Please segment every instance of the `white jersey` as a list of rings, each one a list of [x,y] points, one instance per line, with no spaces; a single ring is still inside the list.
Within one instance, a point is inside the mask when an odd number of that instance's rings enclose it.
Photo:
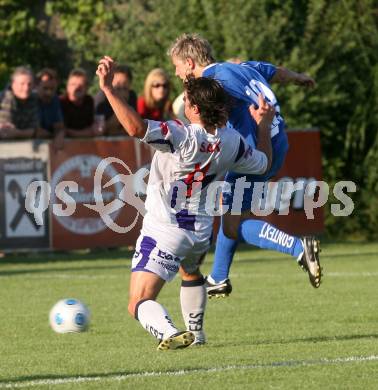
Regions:
[[[227,171],[231,171],[249,174],[261,174],[265,172],[267,165],[267,158],[265,154],[250,147],[239,133],[230,128],[217,129],[215,134],[211,134],[198,124],[185,125],[177,120],[165,122],[149,121],[145,136],[141,141],[148,144],[157,150],[153,158],[147,189],[146,210],[143,226],[150,233],[160,231],[159,238],[173,252],[178,249],[173,241],[179,241],[178,235],[189,237],[192,243],[208,241],[211,235],[214,212],[219,203],[215,195],[220,192],[223,178]]]
[[[142,230],[137,242],[132,262],[132,271],[143,271],[152,272],[160,276],[163,280],[170,281],[178,271],[180,264],[188,274],[196,271],[204,255],[210,247],[214,209],[219,203],[214,195],[223,183],[218,181],[223,179],[226,172],[231,170],[237,172],[249,174],[263,174],[267,166],[267,158],[265,154],[251,149],[241,135],[231,128],[217,129],[215,134],[210,134],[198,124],[192,124],[185,126],[179,121],[160,122],[148,121],[148,128],[142,141],[157,149],[152,161],[147,191],[146,210]]]

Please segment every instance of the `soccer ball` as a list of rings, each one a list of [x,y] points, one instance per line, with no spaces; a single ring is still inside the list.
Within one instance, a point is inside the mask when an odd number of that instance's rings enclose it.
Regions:
[[[85,331],[88,328],[90,316],[90,313],[87,307],[79,300],[70,298],[71,299],[63,299],[59,301],[54,305],[50,311],[49,317],[50,325],[54,331],[58,333],[79,332]]]

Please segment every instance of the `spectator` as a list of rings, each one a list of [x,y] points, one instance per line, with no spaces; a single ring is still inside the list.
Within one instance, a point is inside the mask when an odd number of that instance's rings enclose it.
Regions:
[[[61,149],[63,147],[65,131],[64,132],[63,116],[59,99],[57,95],[58,79],[57,73],[53,69],[43,68],[37,75],[37,89],[39,108],[39,118],[41,127],[36,136],[43,137],[54,137],[54,145],[57,149]]]
[[[141,117],[145,119],[150,119],[158,121],[163,121],[168,119],[173,116],[171,102],[169,101],[170,85],[168,77],[164,70],[159,68],[155,68],[149,72],[146,78],[144,86],[144,94],[138,98],[137,105],[137,110]]]
[[[34,136],[39,127],[38,104],[37,96],[33,93],[34,75],[30,68],[22,66],[15,69],[11,77],[11,85],[0,94],[0,138],[30,138]]]
[[[66,129],[66,135],[73,137],[90,137],[102,134],[103,128],[96,123],[94,119],[94,101],[92,97],[87,94],[88,86],[88,80],[86,72],[81,69],[75,69],[70,72],[67,83],[65,95],[61,96],[60,99],[63,113],[64,125]]]
[[[105,119],[105,132],[109,135],[127,135],[118,120],[114,112],[105,95],[102,91],[99,91],[95,97],[95,108],[96,116],[103,116]],[[136,110],[137,98],[135,91],[131,89],[132,80],[133,78],[131,70],[127,65],[117,65],[114,70],[114,78],[112,84],[115,89],[120,92],[129,105]]]

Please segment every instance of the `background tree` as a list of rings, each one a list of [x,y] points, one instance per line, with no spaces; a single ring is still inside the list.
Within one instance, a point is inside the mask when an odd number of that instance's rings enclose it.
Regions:
[[[0,86],[4,86],[8,81],[10,74],[15,67],[22,65],[29,65],[36,70],[44,66],[51,66],[51,64],[56,64],[58,69],[62,70],[66,68],[66,64],[70,67],[70,53],[67,47],[66,40],[54,37],[48,33],[51,26],[51,19],[47,17],[44,11],[44,1],[16,0],[0,0]]]
[[[130,64],[135,74],[134,89],[142,92],[145,75],[154,67],[162,67],[171,73],[175,94],[181,93],[182,83],[174,75],[172,66],[166,52],[173,40],[182,32],[197,32],[205,36],[212,44],[219,60],[237,56],[242,58],[263,60],[311,74],[317,80],[317,88],[311,92],[293,85],[274,87],[289,127],[315,127],[321,129],[324,179],[331,185],[340,180],[354,180],[358,187],[357,193],[352,195],[355,205],[355,211],[350,218],[335,218],[328,213],[326,218],[327,232],[331,237],[357,234],[378,238],[378,169],[378,100],[378,47],[377,6],[373,0],[344,0],[340,1],[310,0],[283,1],[273,0],[220,0],[216,1],[200,0],[108,0],[104,2],[93,0],[80,0],[73,2],[68,0],[52,1],[0,0],[0,81],[3,85],[12,67],[27,63],[36,68],[46,65],[58,68],[65,76],[72,65],[83,66],[93,75],[98,58],[104,54],[112,55],[118,62]]]

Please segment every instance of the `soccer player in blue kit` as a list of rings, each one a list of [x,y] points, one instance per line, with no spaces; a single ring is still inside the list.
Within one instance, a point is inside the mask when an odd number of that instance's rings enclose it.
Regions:
[[[285,123],[280,113],[280,107],[270,85],[275,82],[282,83],[293,83],[303,86],[312,87],[316,84],[312,78],[304,74],[291,71],[283,67],[277,67],[269,63],[253,61],[243,62],[239,64],[226,62],[216,63],[209,42],[197,34],[184,34],[177,38],[168,51],[175,69],[177,76],[184,80],[189,76],[214,78],[220,82],[228,94],[232,96],[234,103],[229,119],[229,125],[242,134],[251,146],[256,146],[256,124],[249,114],[248,107],[252,104],[258,106],[258,95],[262,94],[267,101],[275,107],[276,114],[271,127],[272,156],[273,160],[270,170],[264,175],[247,175],[231,172],[227,173],[225,180],[228,185],[222,192],[222,205],[229,210],[222,215],[221,224],[217,238],[214,262],[212,272],[207,278],[207,291],[209,297],[218,296],[227,296],[233,290],[228,276],[233,257],[239,242],[243,242],[262,248],[274,250],[291,255],[308,274],[311,285],[316,288],[320,287],[321,275],[321,269],[319,259],[319,242],[313,237],[295,237],[285,233],[263,221],[251,218],[251,204],[254,184],[260,182],[266,182],[276,174],[283,164],[288,148],[288,142],[284,127]],[[231,213],[238,190],[238,180],[244,178],[251,184],[249,188],[241,188],[244,190],[240,212],[236,216],[235,212]]]

